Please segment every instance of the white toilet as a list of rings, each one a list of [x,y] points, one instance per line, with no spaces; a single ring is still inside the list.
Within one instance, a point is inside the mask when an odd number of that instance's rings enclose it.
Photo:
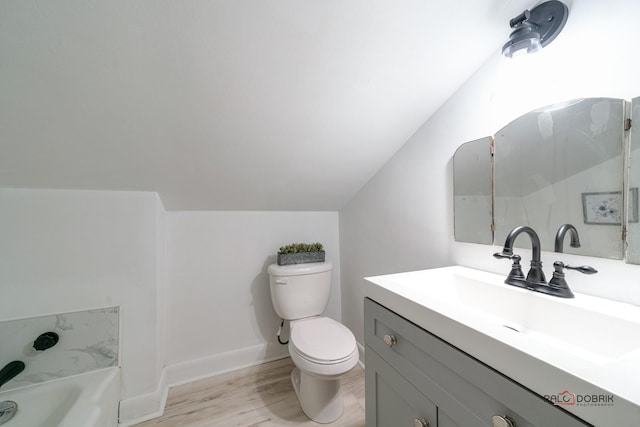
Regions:
[[[329,423],[339,418],[343,410],[343,402],[340,390],[340,376],[348,372],[357,364],[359,355],[354,335],[347,327],[332,319],[320,316],[324,311],[328,303],[331,287],[332,263],[326,262],[281,266],[274,263],[268,267],[272,302],[276,312],[281,318],[290,321],[289,352],[296,367],[292,372],[291,377],[294,389],[304,413],[312,420],[319,423]]]

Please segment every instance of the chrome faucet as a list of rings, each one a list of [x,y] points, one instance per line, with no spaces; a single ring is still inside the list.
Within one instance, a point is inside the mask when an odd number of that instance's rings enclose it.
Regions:
[[[562,224],[556,232],[555,239],[554,251],[557,253],[563,253],[563,245],[565,236],[568,231],[570,234],[570,246],[574,248],[581,248],[579,237],[577,230],[573,225],[569,224]]]
[[[5,367],[0,370],[0,387],[12,379],[24,370],[25,366],[24,362],[20,361],[13,361],[8,363]]]
[[[540,240],[536,232],[530,227],[521,225],[510,231],[505,241],[502,252],[494,254],[494,257],[510,259],[514,261],[511,272],[505,281],[505,283],[516,286],[536,290],[537,287],[547,285],[545,276],[542,268]],[[526,277],[523,275],[519,265],[520,257],[513,254],[513,245],[516,238],[522,233],[527,234],[530,238],[532,246],[532,257],[530,263],[530,269]]]

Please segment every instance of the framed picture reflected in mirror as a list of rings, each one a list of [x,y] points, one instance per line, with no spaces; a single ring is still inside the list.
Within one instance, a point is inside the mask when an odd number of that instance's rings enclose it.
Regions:
[[[604,192],[582,193],[582,200],[584,220],[584,224],[607,225],[622,225],[623,199],[622,192],[618,191],[616,192]],[[628,222],[636,223],[639,221],[638,214],[638,187],[629,189],[628,210]]]

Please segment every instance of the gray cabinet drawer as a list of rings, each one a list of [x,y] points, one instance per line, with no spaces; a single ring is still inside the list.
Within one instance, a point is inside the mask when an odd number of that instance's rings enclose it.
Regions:
[[[417,390],[413,385],[401,376],[390,366],[371,351],[371,359],[367,356],[367,366],[365,370],[366,382],[372,386],[366,388],[366,401],[378,403],[374,405],[366,405],[366,426],[371,427],[412,427],[415,419],[424,419],[429,423],[429,427],[437,427],[437,409],[434,403]]]
[[[541,397],[428,332],[371,300],[365,298],[365,340],[367,350],[371,349],[434,402],[441,412],[461,427],[474,426],[491,426],[491,416],[505,413],[515,420],[518,427],[548,427],[552,426],[573,427],[590,425],[548,402]],[[385,336],[394,338],[387,339],[389,346],[385,342]]]

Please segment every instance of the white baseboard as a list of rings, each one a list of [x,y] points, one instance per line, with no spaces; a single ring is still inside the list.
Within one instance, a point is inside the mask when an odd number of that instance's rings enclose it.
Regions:
[[[184,362],[171,365],[166,367],[169,388],[175,386],[236,370],[288,357],[288,351],[286,346],[282,346],[278,344],[261,344],[257,345]]]
[[[156,391],[120,401],[119,427],[127,427],[163,415],[169,388],[175,386],[236,370],[284,358],[289,356],[287,347],[271,343],[266,343],[192,360],[169,365],[164,368]]]
[[[163,415],[169,388],[167,381],[166,369],[163,369],[156,390],[150,393],[145,394],[126,399],[120,401],[119,410],[119,427],[126,427]]]

